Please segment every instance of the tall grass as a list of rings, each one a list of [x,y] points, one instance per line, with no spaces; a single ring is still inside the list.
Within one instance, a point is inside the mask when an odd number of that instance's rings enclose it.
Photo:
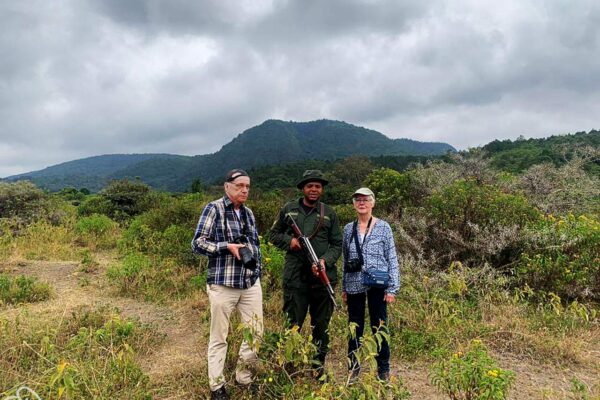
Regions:
[[[29,260],[62,261],[75,261],[80,258],[81,248],[75,245],[77,237],[74,227],[75,219],[70,218],[60,225],[54,225],[44,220],[39,221],[30,225],[18,236],[14,238],[14,250],[11,257]]]
[[[33,317],[23,316],[12,321],[0,320],[0,346],[3,350],[0,359],[0,386],[4,391],[0,395],[3,398],[12,394],[20,387],[25,385],[31,388],[43,398],[54,399],[62,398],[69,399],[87,398],[104,399],[124,398],[131,399],[150,399],[148,378],[144,374],[135,360],[135,353],[148,353],[160,338],[152,328],[133,321],[124,319],[107,309],[82,308],[75,311],[67,318],[48,321],[37,320]]]
[[[15,304],[44,301],[50,298],[52,291],[50,287],[47,283],[39,282],[36,278],[28,277],[23,275],[15,277],[9,276],[4,274],[0,274],[0,306],[4,304]]]

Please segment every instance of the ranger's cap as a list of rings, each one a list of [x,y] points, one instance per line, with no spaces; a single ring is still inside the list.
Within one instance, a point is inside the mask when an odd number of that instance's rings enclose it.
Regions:
[[[375,195],[374,195],[373,191],[366,187],[364,187],[357,189],[353,194],[352,196],[354,199],[357,195],[372,196],[374,200],[375,199]]]
[[[235,180],[237,178],[243,176],[248,176],[247,172],[241,169],[233,169],[227,173],[225,182],[231,182]]]
[[[323,171],[318,170],[306,170],[303,174],[302,178],[296,185],[298,189],[302,189],[306,183],[315,181],[319,182],[324,186],[328,184],[328,181],[324,177]]]

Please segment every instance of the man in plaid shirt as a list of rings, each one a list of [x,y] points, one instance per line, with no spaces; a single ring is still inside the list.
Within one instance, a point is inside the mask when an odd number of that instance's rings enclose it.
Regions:
[[[196,253],[208,256],[207,292],[211,309],[211,323],[208,350],[208,373],[212,399],[228,399],[223,372],[227,349],[227,338],[229,330],[229,320],[232,312],[236,307],[243,322],[254,329],[255,336],[261,337],[263,330],[262,291],[260,283],[261,263],[260,245],[253,212],[244,205],[248,197],[250,186],[250,178],[244,170],[234,169],[227,174],[224,186],[225,196],[206,205],[200,217],[192,243],[192,249]],[[240,347],[236,378],[238,384],[248,386],[252,381],[252,373],[247,367],[257,360],[256,352],[245,340]]]

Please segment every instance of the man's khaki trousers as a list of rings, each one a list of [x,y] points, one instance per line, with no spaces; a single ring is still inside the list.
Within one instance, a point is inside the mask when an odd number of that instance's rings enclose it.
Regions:
[[[211,391],[217,390],[226,383],[223,373],[227,350],[227,338],[229,331],[229,322],[232,311],[237,308],[242,322],[253,329],[255,337],[261,337],[263,332],[262,290],[259,279],[253,286],[247,289],[238,289],[215,284],[207,285],[207,290],[211,311],[211,319],[210,336],[208,348],[208,367],[209,383]],[[250,345],[244,340],[240,348],[236,371],[236,381],[241,384],[250,384],[252,380],[252,373],[248,367],[257,360],[257,355]]]

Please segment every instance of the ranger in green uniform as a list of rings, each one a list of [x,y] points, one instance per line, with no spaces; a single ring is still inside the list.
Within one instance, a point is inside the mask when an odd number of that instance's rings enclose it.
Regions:
[[[291,324],[301,327],[309,312],[313,331],[313,340],[319,349],[317,360],[320,364],[317,370],[319,378],[323,373],[323,367],[329,343],[328,327],[333,311],[333,305],[326,288],[313,273],[311,265],[286,219],[286,215],[290,214],[304,235],[308,237],[321,263],[325,268],[331,284],[335,287],[337,280],[336,262],[341,254],[342,246],[342,236],[337,215],[332,208],[319,201],[324,187],[328,182],[320,170],[307,170],[296,186],[303,192],[303,197],[288,203],[280,210],[278,217],[271,228],[270,241],[279,248],[286,251],[283,279],[284,297],[283,310]]]

